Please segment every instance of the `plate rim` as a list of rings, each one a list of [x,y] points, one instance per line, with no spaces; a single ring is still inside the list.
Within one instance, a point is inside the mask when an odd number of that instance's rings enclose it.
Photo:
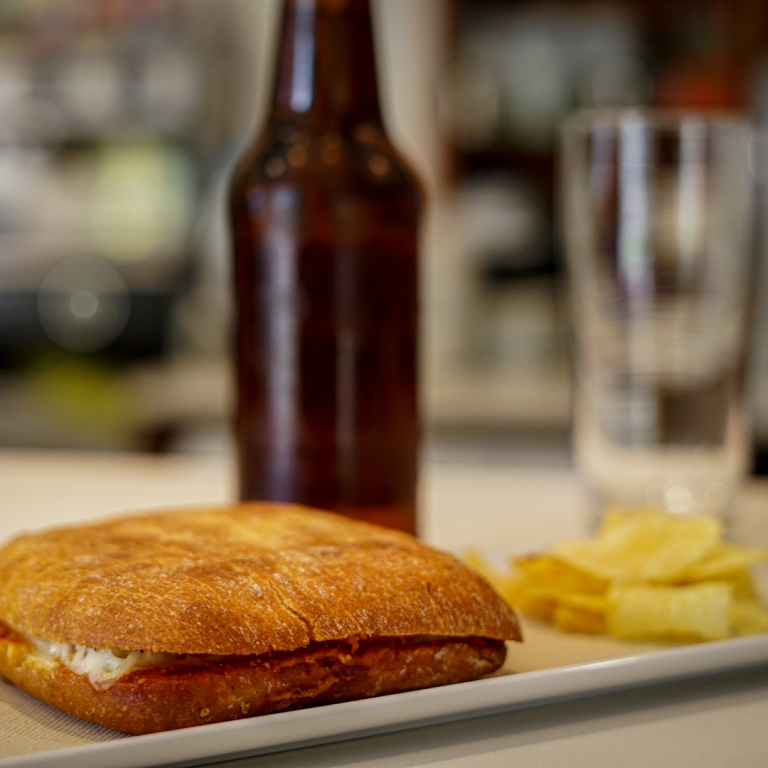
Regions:
[[[634,687],[711,674],[768,663],[768,634],[661,649],[613,658],[524,672],[504,674],[479,680],[285,712],[158,733],[0,758],[1,768],[99,768],[107,757],[112,768],[143,768],[168,764],[179,766],[198,764],[214,758],[228,759],[272,753],[430,725]],[[306,735],[300,739],[293,738],[296,729]],[[173,754],[160,755],[167,750]]]

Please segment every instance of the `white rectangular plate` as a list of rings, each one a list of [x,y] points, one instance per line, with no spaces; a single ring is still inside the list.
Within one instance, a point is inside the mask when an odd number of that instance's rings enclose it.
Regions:
[[[0,768],[134,768],[172,763],[191,763],[277,751],[437,723],[644,684],[661,682],[768,662],[768,635],[676,647],[622,644],[605,638],[564,635],[534,622],[525,623],[526,643],[510,648],[508,663],[498,676],[472,682],[358,701],[144,736],[139,736],[0,759]]]

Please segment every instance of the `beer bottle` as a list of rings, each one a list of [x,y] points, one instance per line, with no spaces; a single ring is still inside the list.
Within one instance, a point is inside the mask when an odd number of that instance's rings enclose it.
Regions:
[[[369,2],[365,0],[285,0],[272,107],[262,136],[245,151],[235,169],[230,190],[230,211],[234,244],[237,348],[237,444],[241,498],[302,503],[411,532],[415,531],[419,425],[417,378],[418,229],[423,199],[422,186],[386,135],[380,113]]]

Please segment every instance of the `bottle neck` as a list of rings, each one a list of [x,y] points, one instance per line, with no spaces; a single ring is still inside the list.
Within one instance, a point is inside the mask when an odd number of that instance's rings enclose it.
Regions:
[[[291,122],[299,126],[339,130],[365,123],[381,126],[374,48],[369,0],[285,0],[271,118],[271,122]]]

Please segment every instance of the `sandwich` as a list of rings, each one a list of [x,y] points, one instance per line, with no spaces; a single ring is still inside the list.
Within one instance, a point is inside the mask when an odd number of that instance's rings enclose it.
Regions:
[[[230,506],[143,514],[19,536],[0,550],[0,673],[32,695],[72,715],[126,733],[143,734],[471,680],[493,672],[504,663],[507,641],[521,641],[518,618],[487,582],[450,555],[429,548],[406,534],[295,505],[251,503]]]

